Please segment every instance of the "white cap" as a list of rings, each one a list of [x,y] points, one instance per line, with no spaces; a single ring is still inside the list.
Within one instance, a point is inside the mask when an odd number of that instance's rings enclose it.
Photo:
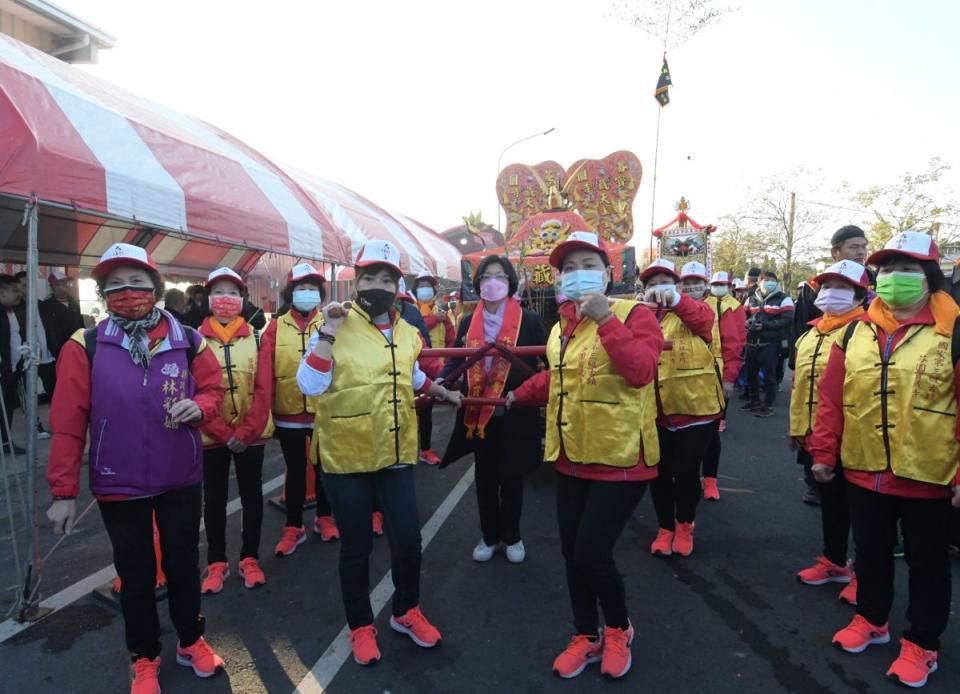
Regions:
[[[818,283],[824,280],[834,278],[845,280],[855,285],[865,289],[869,288],[869,276],[865,267],[851,260],[843,260],[830,266],[822,273],[815,278]]]
[[[422,270],[416,277],[416,281],[418,282],[421,280],[426,280],[430,282],[434,285],[438,285],[438,280],[436,276],[428,270]]]
[[[48,281],[53,282],[62,280],[68,277],[65,271],[59,268],[51,268],[48,277]]]
[[[93,270],[91,275],[95,278],[99,277],[116,267],[134,265],[154,270],[158,270],[145,249],[135,245],[123,243],[115,243],[109,247]]]
[[[708,278],[707,271],[705,265],[696,261],[692,261],[683,265],[681,269],[681,279],[689,278],[701,278],[706,281]]]
[[[301,263],[292,267],[288,274],[288,283],[292,283],[309,279],[317,279],[321,282],[326,282],[323,276],[311,263]]]
[[[733,281],[733,290],[742,289],[746,289],[746,283],[744,279],[740,278],[735,278]]]
[[[411,303],[415,303],[413,297],[408,293],[405,278],[401,276],[398,282],[398,297]]]
[[[567,254],[574,250],[579,250],[584,249],[598,252],[607,257],[606,248],[601,238],[596,232],[582,230],[570,232],[565,239],[554,248],[549,258],[550,264],[558,268]]]
[[[355,267],[360,268],[378,264],[385,264],[394,268],[397,272],[402,273],[401,264],[401,256],[399,250],[392,244],[386,241],[378,240],[371,240],[364,244],[358,253],[355,263]]]
[[[867,259],[867,263],[873,265],[891,255],[903,255],[918,260],[939,260],[939,249],[935,241],[929,234],[913,231],[905,231],[895,235],[888,241],[883,250],[875,252]]]
[[[710,280],[710,284],[725,284],[729,285],[731,281],[729,273],[724,271],[719,271],[714,273]]]
[[[209,288],[219,280],[227,280],[232,282],[242,289],[246,286],[241,276],[229,267],[221,267],[211,272],[208,276],[206,287]]]
[[[679,276],[676,271],[675,264],[671,261],[662,258],[654,261],[642,272],[639,279],[644,282],[645,282],[647,278],[659,272],[664,272],[673,276],[679,280]]]

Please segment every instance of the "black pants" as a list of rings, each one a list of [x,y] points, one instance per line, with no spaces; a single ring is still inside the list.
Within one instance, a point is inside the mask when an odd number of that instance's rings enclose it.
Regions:
[[[718,424],[708,444],[705,452],[703,456],[702,475],[705,479],[706,477],[715,478],[718,476],[718,471],[722,447]]]
[[[521,541],[520,524],[523,502],[524,480],[520,471],[510,469],[502,458],[504,429],[502,417],[493,417],[488,424],[485,437],[477,446],[475,456],[475,483],[482,536],[486,545],[493,546],[501,542],[511,545]]]
[[[191,646],[204,633],[204,620],[200,613],[200,582],[198,542],[202,500],[201,484],[154,496],[122,501],[99,501],[99,508],[113,548],[114,564],[122,583],[120,599],[125,625],[126,645],[133,657],[155,658],[160,652],[160,627],[155,596],[156,564],[154,549],[153,515],[155,511],[162,555],[162,567],[167,579],[167,593],[170,616],[182,646]]]
[[[391,553],[391,573],[395,589],[391,611],[397,618],[419,604],[420,595],[421,539],[412,465],[396,469],[386,469],[370,473],[336,474],[322,473],[340,532],[339,577],[348,625],[352,629],[372,624],[374,619],[369,599],[369,558],[373,545],[371,517],[375,497],[379,499]]]
[[[427,450],[431,449],[431,444],[433,423],[432,412],[433,408],[431,403],[417,410],[419,446],[420,450]]]
[[[759,373],[761,369],[764,374],[764,404],[768,407],[772,407],[776,400],[778,385],[776,378],[779,346],[776,342],[758,345],[747,345],[745,352],[745,366],[747,371],[748,391],[750,402],[760,402]]]
[[[303,506],[306,498],[307,446],[312,434],[312,429],[277,427],[275,431],[280,444],[286,467],[285,484],[285,503],[287,518],[286,526],[300,528],[303,524]],[[315,487],[317,517],[331,515],[331,507],[325,492],[318,469]]]
[[[12,426],[14,411],[20,406],[17,381],[13,381],[11,384],[2,386],[2,396],[5,409],[6,417],[0,416],[0,437],[3,443],[10,442],[10,434],[8,428],[8,418]]]
[[[38,375],[43,387],[46,402],[50,402],[53,396],[56,384],[56,361],[38,365]]]
[[[231,459],[233,459],[242,507],[242,543],[240,558],[258,558],[263,514],[262,479],[262,469],[264,457],[264,445],[249,446],[242,454],[233,453],[226,447],[204,450],[204,517],[208,547],[207,554],[208,563],[227,562],[226,545],[226,510]]]
[[[895,562],[893,550],[897,540],[897,523],[899,519],[903,536],[906,562],[909,568],[909,601],[906,614],[910,627],[902,636],[924,649],[939,650],[940,638],[947,625],[951,600],[951,570],[948,548],[951,507],[948,499],[914,499],[877,493],[849,483],[847,487],[856,552],[855,568],[858,580],[857,612],[874,625],[886,624],[893,603]]]
[[[697,506],[702,494],[700,475],[700,465],[711,439],[718,427],[718,421],[673,431],[658,426],[658,435],[661,454],[658,477],[651,482],[651,493],[660,528],[674,530],[675,522],[690,523],[694,521]]]
[[[823,555],[835,564],[842,566],[846,565],[848,554],[848,543],[850,532],[850,509],[847,491],[849,486],[844,477],[841,466],[837,466],[833,481],[826,483],[815,482],[820,491],[820,504],[823,545]]]
[[[585,480],[558,473],[556,489],[557,518],[576,633],[592,635],[599,632],[598,602],[607,626],[623,629],[629,626],[624,583],[613,559],[613,548],[644,494],[647,482],[605,482]]]

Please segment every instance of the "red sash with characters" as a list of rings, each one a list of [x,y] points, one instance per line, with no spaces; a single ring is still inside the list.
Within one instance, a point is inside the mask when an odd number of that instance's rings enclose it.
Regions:
[[[470,397],[498,398],[502,396],[511,367],[511,363],[498,352],[492,350],[493,362],[489,372],[485,368],[485,358],[472,365],[467,372],[468,393]],[[496,343],[508,347],[515,347],[522,318],[522,310],[520,304],[512,299],[508,299],[505,306],[503,322]],[[485,428],[495,412],[495,406],[480,406],[473,405],[465,407],[464,420],[467,439],[472,439],[475,431],[481,439],[485,437]],[[477,307],[466,336],[466,347],[474,349],[480,349],[486,344],[484,333],[483,308]]]

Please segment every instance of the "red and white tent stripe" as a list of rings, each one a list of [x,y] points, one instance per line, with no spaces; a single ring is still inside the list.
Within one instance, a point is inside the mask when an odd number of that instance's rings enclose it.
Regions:
[[[350,239],[354,257],[367,240],[385,240],[394,244],[401,252],[401,269],[408,274],[418,274],[423,271],[447,276],[450,262],[446,255],[441,255],[429,239],[435,233],[420,225],[413,225],[379,207],[362,196],[336,183],[298,172],[293,175],[315,201]],[[454,264],[459,266],[459,259]]]
[[[461,278],[461,253],[452,245],[431,229],[409,217],[399,214],[394,216],[408,229],[414,232],[417,238],[435,260],[437,276],[460,282]]]
[[[248,271],[264,251],[349,265],[364,240],[378,238],[391,240],[403,251],[405,268],[412,272],[438,269],[431,253],[410,229],[368,200],[336,184],[305,176],[294,176],[258,152],[215,127],[129,93],[0,34],[0,183],[0,194],[8,201],[0,206],[0,244],[13,259],[23,255],[23,232],[13,199],[34,197],[59,209],[40,223],[41,259],[52,263],[91,264],[111,243],[123,240],[145,246],[163,268],[190,272],[225,265]]]

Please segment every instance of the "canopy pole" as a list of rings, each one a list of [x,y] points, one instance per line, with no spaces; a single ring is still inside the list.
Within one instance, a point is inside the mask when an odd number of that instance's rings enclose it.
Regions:
[[[330,262],[331,272],[331,281],[330,288],[331,286],[330,297],[330,301],[338,301],[338,288],[336,282],[336,272],[337,266],[335,262]]]
[[[30,506],[31,534],[31,556],[19,601],[18,620],[22,622],[37,619],[39,597],[37,589],[41,570],[39,501],[37,454],[37,418],[38,342],[37,338],[39,322],[36,282],[39,267],[38,258],[38,232],[39,204],[34,196],[27,202],[24,212],[24,221],[27,227],[27,273],[26,308],[25,381],[26,401],[25,406],[27,494]]]

